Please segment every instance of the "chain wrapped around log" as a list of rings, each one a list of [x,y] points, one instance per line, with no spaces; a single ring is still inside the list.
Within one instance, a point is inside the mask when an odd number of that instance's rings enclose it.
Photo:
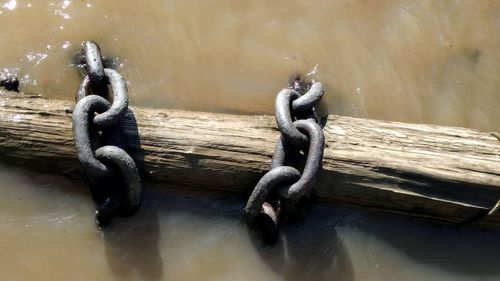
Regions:
[[[463,128],[394,122],[331,115],[322,121],[325,140],[322,170],[312,191],[312,199],[339,204],[401,213],[455,223],[460,223],[484,216],[480,225],[500,225],[500,211],[489,214],[500,198],[500,134]],[[127,110],[122,125],[130,154],[136,162],[143,181],[158,182],[164,187],[173,187],[250,194],[258,181],[269,169],[269,164],[279,136],[274,116],[256,115],[236,115],[148,108],[132,106],[133,113]],[[82,179],[85,173],[77,158],[71,129],[72,101],[50,100],[31,95],[14,93],[0,90],[0,159],[4,162],[40,171],[65,175],[71,178]]]
[[[123,135],[121,131],[122,122],[128,109],[128,96],[125,82],[119,73],[112,69],[103,68],[99,47],[94,41],[85,41],[83,45],[83,60],[87,74],[83,77],[76,96],[76,105],[73,111],[73,129],[74,141],[79,162],[83,167],[90,182],[92,195],[98,207],[96,214],[96,223],[100,226],[104,226],[110,223],[113,216],[119,214],[123,216],[131,216],[137,211],[141,203],[141,186],[139,172],[133,159],[125,150],[120,139]],[[113,94],[112,105],[102,96],[107,96],[107,87],[109,83]]]
[[[257,184],[249,198],[244,210],[245,218],[248,226],[261,232],[263,241],[267,243],[274,243],[278,236],[278,226],[283,206],[289,214],[291,209],[297,209],[297,205],[301,199],[309,194],[315,182],[321,168],[324,144],[324,136],[321,128],[317,123],[315,116],[314,108],[320,100],[323,94],[322,83],[314,82],[309,90],[305,94],[299,93],[296,89],[303,89],[301,78],[296,78],[290,89],[283,89],[277,96],[275,105],[276,119],[281,135],[276,146],[272,161],[271,170],[263,176]],[[292,160],[292,154],[299,155],[302,150],[305,156],[305,164],[302,174],[292,165],[297,165]],[[303,112],[307,112],[307,116],[301,116]]]

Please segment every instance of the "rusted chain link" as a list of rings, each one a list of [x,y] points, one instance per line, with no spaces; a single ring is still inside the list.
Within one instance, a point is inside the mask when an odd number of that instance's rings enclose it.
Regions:
[[[324,145],[324,135],[314,116],[314,108],[320,100],[323,94],[322,84],[315,81],[304,95],[297,91],[304,88],[300,80],[296,79],[291,87],[278,93],[275,104],[276,120],[281,135],[277,143],[273,157],[270,171],[263,176],[254,189],[247,203],[244,211],[247,224],[251,228],[262,232],[264,242],[272,243],[277,239],[279,219],[282,208],[295,205],[310,192],[321,169]],[[302,173],[292,166],[292,156],[296,156],[302,150],[306,155],[306,162]]]
[[[93,93],[101,96],[105,95],[106,91],[107,83],[105,75],[104,70],[102,59],[99,46],[95,42],[91,41],[85,41],[83,44],[83,57],[85,68],[87,74],[86,77],[90,80]]]
[[[121,128],[121,123],[128,109],[128,96],[125,82],[119,73],[112,69],[103,68],[99,47],[94,41],[85,41],[83,45],[83,55],[87,74],[83,77],[76,96],[76,105],[73,111],[73,134],[78,158],[85,170],[91,184],[92,195],[98,206],[96,213],[96,223],[101,226],[109,224],[113,216],[119,214],[123,216],[131,216],[137,211],[141,203],[141,195],[142,191],[139,173],[135,163],[124,147],[120,148]],[[107,87],[109,83],[113,96],[111,105],[103,96],[107,95]]]

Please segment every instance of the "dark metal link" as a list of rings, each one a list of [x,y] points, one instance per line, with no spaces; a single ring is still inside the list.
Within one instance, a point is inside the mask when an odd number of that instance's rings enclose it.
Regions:
[[[109,110],[99,115],[94,118],[94,125],[101,127],[106,127],[117,123],[122,120],[127,111],[128,105],[128,99],[127,88],[124,80],[119,73],[112,69],[104,69],[105,75],[109,80],[113,94],[113,102]]]
[[[286,162],[286,157],[291,154],[292,148],[294,148],[290,145],[287,145],[282,135],[280,135],[276,144],[271,163],[271,170],[272,170],[281,166],[284,166]]]
[[[95,151],[95,155],[98,159],[107,160],[115,164],[119,169],[126,185],[125,190],[125,200],[123,203],[123,207],[126,211],[131,213],[130,215],[137,211],[141,203],[141,182],[138,170],[134,161],[123,149],[113,146],[108,145],[99,148]]]
[[[124,145],[123,136],[122,121],[128,111],[128,96],[125,82],[120,74],[114,70],[103,67],[98,45],[90,40],[83,43],[83,50],[87,74],[83,77],[76,96],[76,105],[73,111],[73,133],[78,158],[85,170],[91,183],[92,196],[98,205],[96,213],[96,223],[101,226],[110,223],[113,216],[118,213],[123,216],[130,216],[139,210],[141,202],[141,182],[138,170],[134,161],[126,151],[118,146]],[[112,104],[103,97],[107,95],[107,87],[109,83],[113,95]],[[100,87],[100,92],[95,91]]]
[[[301,95],[294,90],[290,89],[284,89],[280,92],[279,92],[276,98],[275,107],[276,122],[281,133],[284,137],[286,141],[291,143],[295,146],[301,147],[307,144],[307,136],[302,133],[296,128],[293,125],[293,119],[291,111],[291,107],[292,101],[298,99]]]
[[[91,95],[85,97],[78,101],[73,111],[73,130],[74,140],[78,158],[91,180],[96,179],[101,179],[112,176],[109,168],[101,162],[95,157],[91,147],[90,130],[89,126],[90,119],[94,114],[94,112],[104,112],[110,108],[110,103],[102,97],[95,95]]]
[[[290,89],[284,89],[278,93],[275,105],[276,121],[281,134],[276,146],[271,165],[271,170],[263,176],[254,189],[245,208],[245,216],[247,224],[253,229],[261,231],[265,242],[272,243],[278,238],[278,223],[282,200],[284,200],[284,208],[290,210],[295,209],[300,200],[310,192],[321,169],[325,141],[322,129],[316,122],[314,108],[323,96],[323,85],[318,82],[313,83],[307,92],[303,96],[298,92],[306,90],[300,78],[296,78]],[[296,168],[288,166],[293,158],[300,151],[307,151],[306,160],[302,175]],[[276,208],[268,201],[270,194],[278,195]]]
[[[281,212],[281,203],[278,199],[276,209],[269,203],[265,201],[262,205],[262,208],[258,218],[259,223],[261,227],[263,241],[266,243],[273,243],[277,239],[279,232],[278,228],[280,212]]]
[[[95,220],[97,225],[102,227],[110,224],[114,215],[119,212],[121,206],[120,202],[117,198],[111,197],[107,197],[97,208],[96,212],[95,213]]]
[[[250,196],[244,211],[247,224],[252,228],[258,230],[260,226],[258,219],[259,214],[261,213],[262,207],[270,192],[277,188],[281,184],[291,183],[300,179],[301,175],[297,169],[287,166],[282,166],[271,170],[265,174],[257,184]]]
[[[113,103],[109,109],[96,116],[93,121],[95,125],[102,128],[117,124],[123,117],[126,114],[128,106],[128,101],[127,88],[124,80],[120,74],[114,70],[110,69],[104,69],[105,76],[109,81],[113,95]],[[90,86],[92,83],[89,76],[84,76],[76,95],[76,100],[77,102],[84,97],[90,95]]]
[[[288,200],[290,204],[296,204],[305,195],[311,190],[321,169],[324,149],[324,135],[320,126],[311,120],[297,120],[293,124],[302,132],[308,135],[309,139],[309,146],[307,154],[307,159],[300,179],[292,185],[279,190],[280,196]],[[275,167],[286,165],[285,159],[287,153],[290,149],[285,141],[283,141],[283,136],[281,136],[276,147],[272,164]]]
[[[85,41],[83,44],[83,54],[85,62],[85,68],[88,76],[89,76],[94,94],[100,95],[104,95],[106,88],[107,83],[105,75],[104,70],[102,59],[99,46],[93,41]]]
[[[90,91],[90,79],[88,75],[83,76],[83,77],[78,90],[75,96],[75,101],[78,103],[80,100],[89,95]]]
[[[283,89],[277,96],[275,106],[276,121],[279,129],[287,142],[289,142],[295,146],[304,146],[307,142],[307,137],[296,128],[293,124],[294,115],[301,114],[300,119],[314,119],[313,107],[319,102],[323,95],[323,85],[319,82],[314,82],[309,90],[303,95],[292,89]]]
[[[310,110],[315,106],[316,106],[321,99],[324,93],[322,83],[320,82],[314,82],[306,93],[292,102],[292,111],[296,112],[301,111],[305,111]]]

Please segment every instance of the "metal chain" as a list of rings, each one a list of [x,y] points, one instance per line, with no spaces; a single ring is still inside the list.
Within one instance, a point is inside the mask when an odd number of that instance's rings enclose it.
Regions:
[[[285,206],[289,208],[294,206],[310,192],[322,167],[322,163],[324,144],[324,137],[322,129],[316,122],[314,108],[320,100],[323,94],[323,88],[321,82],[314,82],[306,93],[302,95],[299,91],[304,88],[300,80],[296,79],[291,87],[278,93],[275,106],[276,121],[281,134],[276,146],[271,165],[271,170],[265,174],[257,184],[249,198],[244,211],[247,225],[251,228],[262,232],[264,242],[272,243],[278,238],[278,226],[281,209]],[[290,165],[293,159],[301,151],[307,151],[305,165],[302,173]],[[281,202],[286,203],[283,207]]]
[[[100,227],[109,224],[113,216],[119,214],[123,216],[131,216],[137,211],[141,203],[142,193],[141,181],[137,167],[133,159],[124,149],[123,142],[122,122],[128,110],[128,95],[125,82],[120,74],[113,69],[103,68],[99,45],[92,41],[84,41],[83,46],[83,56],[87,74],[83,77],[76,95],[76,105],[73,111],[73,135],[78,158],[84,168],[91,184],[91,192],[98,206],[96,212],[96,222]],[[107,96],[108,83],[113,94],[112,104],[102,96]]]
[[[85,64],[86,77],[90,80],[92,89],[94,94],[97,94],[102,96],[106,93],[107,83],[105,75],[104,70],[100,48],[95,42],[91,41],[85,41],[83,44],[83,59]]]

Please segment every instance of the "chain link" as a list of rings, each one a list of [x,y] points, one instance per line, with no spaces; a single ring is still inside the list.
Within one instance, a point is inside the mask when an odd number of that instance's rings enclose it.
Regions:
[[[277,94],[275,105],[275,112],[277,125],[279,130],[286,140],[288,142],[295,146],[303,146],[307,144],[308,140],[307,136],[300,132],[293,124],[293,120],[294,116],[292,115],[291,106],[292,102],[300,97],[300,93],[294,90],[290,89],[284,89]]]
[[[321,82],[314,82],[306,93],[298,98],[292,102],[292,109],[294,112],[311,110],[312,109],[318,104],[322,97],[324,92],[323,91],[323,87]]]
[[[103,68],[99,47],[94,41],[85,41],[83,45],[83,55],[87,74],[83,77],[76,95],[76,105],[73,112],[73,135],[78,158],[85,170],[91,184],[91,189],[94,199],[98,205],[96,213],[96,221],[98,225],[103,226],[109,224],[113,216],[117,214],[124,216],[130,216],[137,212],[141,203],[141,196],[142,190],[140,177],[136,164],[130,155],[125,151],[123,146],[121,124],[128,109],[128,96],[125,82],[119,73],[112,69]],[[107,87],[109,83],[113,95],[112,104],[103,97],[107,95]]]
[[[249,198],[244,211],[247,225],[252,229],[262,231],[264,241],[271,243],[275,241],[278,235],[278,215],[277,213],[270,203],[266,202],[270,194],[281,186],[285,186],[299,180],[302,174],[295,168],[288,166],[281,166],[273,169],[266,173],[257,184]]]
[[[301,95],[298,91],[304,88],[300,80],[296,79],[290,89],[284,89],[278,93],[275,105],[276,121],[281,134],[276,146],[271,165],[271,170],[264,175],[255,187],[244,209],[245,217],[248,227],[262,232],[264,242],[273,243],[278,238],[278,227],[280,214],[282,207],[294,206],[311,191],[322,166],[322,162],[324,146],[324,135],[314,116],[314,108],[320,100],[323,94],[322,83],[314,82],[305,94]],[[307,150],[305,165],[302,174],[295,168],[288,165],[293,165],[293,157]]]
[[[122,120],[128,109],[128,97],[126,85],[124,80],[119,73],[112,69],[105,68],[103,73],[105,78],[109,81],[113,95],[113,105],[104,112],[94,117],[93,123],[99,127],[107,127],[118,123]],[[85,97],[91,95],[91,90],[92,80],[90,79],[91,75],[87,75],[82,78],[80,86],[76,95],[76,99],[77,103]]]
[[[323,151],[324,145],[324,136],[321,127],[316,123],[310,120],[296,120],[293,124],[299,131],[303,132],[307,135],[309,140],[308,151],[304,168],[301,177],[298,181],[291,185],[279,190],[280,196],[288,200],[291,204],[295,204],[312,189],[322,166]],[[282,135],[280,137],[273,156],[272,169],[289,164],[291,164],[286,162],[287,155],[291,154],[291,149]]]
[[[91,82],[93,93],[102,96],[106,94],[107,83],[105,75],[104,70],[102,59],[100,52],[100,47],[93,41],[85,41],[83,44],[83,60],[85,63],[85,69],[88,76]]]

